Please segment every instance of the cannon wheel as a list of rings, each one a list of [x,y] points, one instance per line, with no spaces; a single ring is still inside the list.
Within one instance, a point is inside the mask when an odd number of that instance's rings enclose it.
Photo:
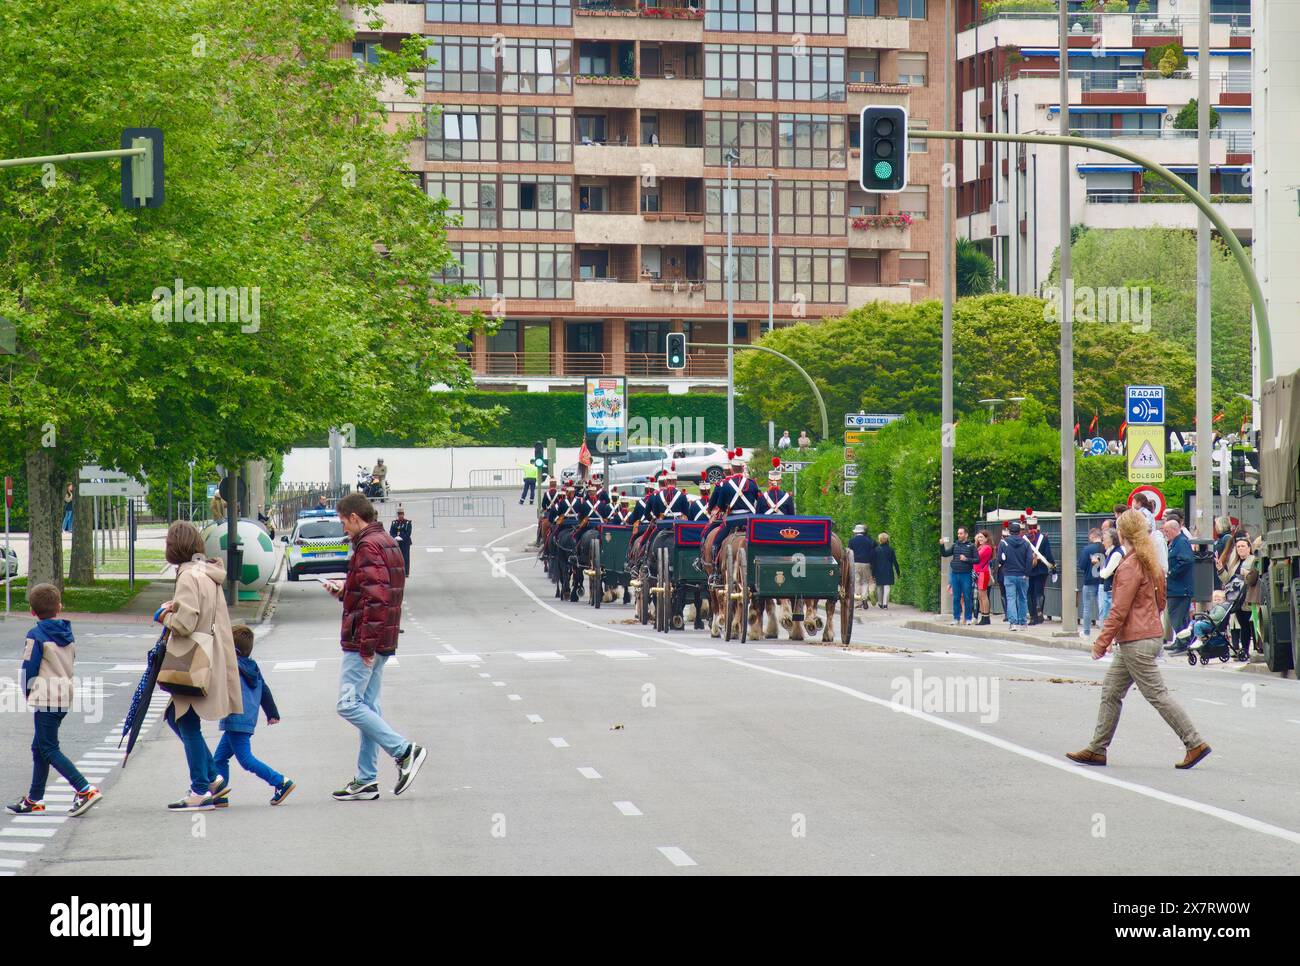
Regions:
[[[597,538],[594,542],[591,570],[593,575],[589,580],[590,602],[594,608],[599,609],[603,598],[604,583],[601,559],[601,544],[600,535],[598,530]]]
[[[740,586],[741,599],[740,604],[740,643],[746,643],[748,639],[748,624],[751,601],[747,570],[747,550],[743,547],[738,551],[735,566],[736,576]]]
[[[853,552],[845,547],[845,563],[841,581],[840,636],[842,645],[848,645],[851,641],[854,617],[856,582]]]
[[[732,553],[729,548],[725,555],[723,571],[724,615],[724,640],[728,641],[732,639],[732,624],[735,607],[732,596],[734,576],[732,562]]]

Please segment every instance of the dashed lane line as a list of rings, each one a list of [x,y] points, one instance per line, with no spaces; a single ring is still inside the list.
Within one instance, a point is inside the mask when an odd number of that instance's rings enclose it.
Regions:
[[[681,867],[696,866],[697,864],[691,857],[680,848],[675,846],[660,846],[657,850],[663,855],[675,866]]]

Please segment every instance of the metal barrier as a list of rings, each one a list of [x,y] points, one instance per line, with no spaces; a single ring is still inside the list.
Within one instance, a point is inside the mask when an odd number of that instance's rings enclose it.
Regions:
[[[503,528],[505,524],[505,503],[502,497],[464,496],[442,496],[431,498],[431,524],[436,527],[438,518],[498,518]]]
[[[511,469],[486,469],[470,470],[469,475],[469,489],[482,489],[500,487],[508,487],[521,488],[523,484],[523,468],[513,468]]]

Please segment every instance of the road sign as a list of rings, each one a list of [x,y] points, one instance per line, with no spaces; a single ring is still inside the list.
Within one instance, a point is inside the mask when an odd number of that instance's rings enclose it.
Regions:
[[[810,465],[810,461],[796,461],[782,460],[781,465],[782,472],[795,473]]]
[[[855,429],[876,430],[902,418],[902,414],[870,414],[858,412],[859,413],[846,413],[844,423],[845,429]]]
[[[144,496],[147,492],[147,488],[133,480],[125,480],[95,481],[80,481],[78,488],[78,494],[82,496],[128,497]]]
[[[856,463],[855,449],[851,447],[844,447],[844,460],[846,464],[852,464]]]
[[[4,479],[4,491],[6,508],[11,508],[13,505],[14,487],[13,478],[7,475]]]
[[[1163,425],[1165,421],[1165,386],[1126,386],[1126,420],[1130,426],[1137,425]]]
[[[1099,437],[1091,440],[1089,448],[1090,454],[1096,456],[1105,455],[1107,451],[1107,441]]]
[[[844,446],[852,446],[859,445],[865,442],[868,434],[866,430],[850,430],[845,430],[844,437]]]
[[[1149,498],[1154,500],[1156,504],[1155,517],[1161,518],[1167,506],[1167,499],[1161,490],[1155,486],[1143,484],[1136,487],[1130,492],[1127,502],[1131,508],[1134,498],[1139,492],[1143,493]]]
[[[1126,437],[1126,458],[1128,469],[1128,481],[1134,483],[1160,483],[1166,479],[1166,463],[1165,436],[1162,426],[1139,426],[1129,425]]]
[[[843,483],[843,491],[845,496],[852,496],[856,480],[846,479]]]
[[[856,464],[846,463],[843,468],[843,474],[846,480],[856,479],[858,475],[858,468]]]
[[[121,471],[108,469],[92,464],[80,466],[79,475],[80,480],[107,482],[125,480],[129,479],[128,475]]]

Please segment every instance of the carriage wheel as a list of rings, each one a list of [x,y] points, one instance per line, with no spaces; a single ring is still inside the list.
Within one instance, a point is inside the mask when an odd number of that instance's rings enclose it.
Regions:
[[[845,547],[845,563],[841,581],[842,594],[840,616],[840,628],[841,644],[847,646],[851,641],[854,615],[856,586],[855,584],[854,556],[852,551]]]
[[[728,641],[732,640],[732,624],[735,606],[732,598],[734,575],[732,563],[732,552],[729,547],[725,554],[723,571],[724,621],[724,640]]]
[[[747,570],[747,552],[743,546],[737,553],[735,565],[736,576],[740,586],[741,601],[740,606],[740,640],[742,644],[748,642],[748,624],[751,604]]]
[[[637,589],[636,602],[637,617],[641,625],[646,626],[649,621],[648,598],[648,572],[641,568],[635,575],[639,585]]]
[[[598,533],[593,545],[592,576],[590,580],[590,602],[594,608],[599,609],[602,602],[604,586],[604,581],[601,560],[601,543]]]
[[[656,615],[657,630],[666,634],[671,628],[672,605],[671,594],[671,583],[669,575],[669,550],[665,547],[661,547],[658,554],[659,586],[658,604]]]

